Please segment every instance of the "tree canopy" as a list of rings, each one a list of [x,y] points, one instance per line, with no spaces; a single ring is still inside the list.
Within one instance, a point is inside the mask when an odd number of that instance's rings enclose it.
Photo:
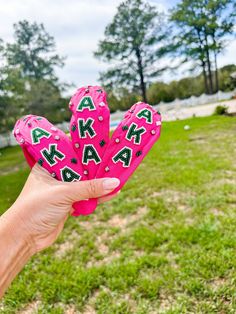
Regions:
[[[235,12],[236,4],[235,0],[183,0],[170,11],[170,21],[173,25],[172,29],[171,44],[166,50],[166,53],[181,57],[183,62],[190,61],[195,61],[194,65],[200,65],[203,73],[206,93],[210,93],[211,94],[217,91],[219,87],[217,58],[219,54],[224,50],[231,35],[235,33],[234,25],[235,23]],[[215,72],[215,83],[212,75],[213,69]]]
[[[61,67],[64,65],[63,61],[64,59],[55,53],[55,43],[54,39],[45,29],[43,24],[31,23],[25,20],[24,20],[14,24],[14,36],[15,40],[14,43],[7,43],[6,47],[5,54],[8,64],[8,66],[12,66],[21,68],[22,77],[33,78],[37,80],[44,79],[56,80],[55,67]]]
[[[1,132],[12,128],[17,118],[25,114],[31,113],[40,115],[43,114],[49,118],[52,122],[58,122],[61,120],[68,119],[68,116],[64,110],[65,105],[61,95],[62,85],[59,81],[55,73],[55,68],[63,66],[63,58],[57,54],[54,39],[45,29],[43,24],[31,23],[25,20],[14,24],[14,43],[5,43],[0,39],[0,104]]]
[[[165,69],[160,67],[159,58],[162,45],[166,37],[165,18],[163,14],[158,12],[155,6],[141,0],[127,0],[120,4],[112,21],[105,29],[105,38],[99,42],[98,49],[95,53],[95,56],[105,61],[112,63],[112,67],[106,72],[101,73],[100,78],[103,85],[111,87],[115,89],[128,86],[131,91],[140,92],[144,101],[147,101],[146,90],[146,86],[151,78],[155,77]]]

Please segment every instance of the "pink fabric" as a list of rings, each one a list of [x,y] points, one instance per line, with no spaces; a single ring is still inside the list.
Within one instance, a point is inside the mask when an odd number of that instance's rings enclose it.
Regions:
[[[27,161],[31,168],[37,162],[40,164],[57,179],[63,181],[62,173],[65,168],[71,169],[79,176],[81,181],[83,174],[83,169],[73,148],[69,139],[64,132],[54,126],[45,118],[32,115],[29,115],[19,120],[18,120],[14,128],[14,134],[17,141],[21,146]],[[45,153],[50,155],[50,148],[53,144],[60,156],[54,155],[54,156],[50,164],[44,154]],[[33,142],[33,134],[36,130],[36,143]],[[41,131],[48,133],[47,134],[40,136]]]
[[[27,161],[31,168],[37,161],[57,179],[70,182],[72,181],[83,180],[106,177],[115,177],[119,178],[121,183],[111,194],[115,193],[121,189],[160,136],[161,126],[161,116],[149,105],[141,102],[132,106],[114,132],[111,139],[109,139],[109,122],[110,116],[106,98],[106,93],[99,86],[79,88],[70,101],[70,108],[72,112],[72,116],[70,124],[70,130],[72,141],[60,130],[54,126],[44,118],[31,115],[29,115],[17,121],[14,130],[14,134],[17,141],[21,146]],[[96,208],[97,204],[97,198],[73,203],[74,210],[74,216],[91,214]]]
[[[72,113],[70,124],[70,132],[73,145],[77,155],[82,164],[84,176],[88,179],[94,179],[96,175],[98,168],[102,161],[103,156],[109,142],[110,111],[108,107],[106,94],[102,88],[98,86],[89,86],[78,89],[74,96],[71,99],[69,106]],[[94,200],[92,201],[86,201],[80,202],[80,206],[74,211],[73,215],[76,216],[81,214],[88,214],[94,211],[98,202]],[[93,152],[94,150],[99,158],[99,161],[92,159],[85,160],[86,149],[92,145],[91,150],[87,150],[89,152]],[[80,131],[81,124],[83,130]]]
[[[29,115],[19,120],[18,120],[14,128],[14,134],[17,141],[21,146],[26,159],[31,169],[35,164],[37,162],[50,173],[55,178],[60,181],[69,181],[67,182],[82,180],[86,180],[87,178],[83,173],[83,167],[77,155],[72,146],[71,142],[64,132],[54,126],[45,118],[32,115]],[[93,200],[77,202],[72,205],[76,213],[86,215],[89,207],[95,209],[97,205],[97,200]],[[46,149],[46,155],[50,155],[54,152],[49,150],[52,145],[55,145],[56,151],[59,151],[59,158],[55,154],[53,158],[54,164],[52,165],[48,162],[42,151]],[[32,131],[39,128],[49,134],[38,138],[38,143],[33,144]],[[61,153],[65,156],[60,155]]]
[[[115,193],[121,189],[149,151],[156,141],[159,139],[161,130],[161,116],[150,105],[143,103],[137,103],[131,107],[131,109],[125,114],[124,118],[113,133],[111,140],[104,156],[103,161],[98,170],[96,178],[109,177],[116,177],[120,179],[120,184],[111,194]],[[125,166],[122,161],[115,162],[113,159],[119,151],[125,147],[132,152],[132,155],[129,166]],[[144,132],[140,135],[140,143],[134,143],[135,136],[131,136],[131,140],[127,140],[127,135],[132,124],[136,125],[135,130],[142,128]],[[151,121],[149,123],[145,117],[138,118],[137,115],[141,112],[146,109],[150,111]]]

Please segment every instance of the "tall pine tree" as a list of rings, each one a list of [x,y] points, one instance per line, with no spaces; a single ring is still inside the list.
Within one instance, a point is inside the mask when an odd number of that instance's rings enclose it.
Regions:
[[[183,0],[174,7],[171,11],[170,20],[173,24],[173,32],[171,38],[171,45],[166,49],[166,53],[170,53],[182,57],[184,62],[189,61],[194,61],[201,66],[204,79],[206,92],[210,94],[218,90],[218,76],[217,57],[226,47],[230,36],[234,34],[235,12],[236,3],[235,0]],[[215,84],[214,82],[213,73],[215,70]]]
[[[120,88],[129,86],[133,91],[139,91],[144,101],[147,101],[146,88],[147,84],[151,78],[155,77],[163,71],[159,64],[159,60],[161,48],[166,36],[164,30],[164,18],[163,14],[159,13],[155,7],[142,0],[126,0],[118,7],[117,12],[112,21],[105,29],[105,38],[99,42],[98,50],[95,52],[95,56],[113,65],[107,72],[101,73],[100,78],[103,85],[109,85],[115,88]]]
[[[6,49],[6,54],[8,65],[16,67],[21,67],[23,77],[31,78],[36,80],[45,79],[56,80],[55,71],[55,67],[59,66],[59,67],[63,66],[63,58],[55,53],[55,43],[54,39],[45,29],[43,24],[31,23],[25,20],[23,20],[14,25],[14,36],[15,40],[14,43],[8,43]]]

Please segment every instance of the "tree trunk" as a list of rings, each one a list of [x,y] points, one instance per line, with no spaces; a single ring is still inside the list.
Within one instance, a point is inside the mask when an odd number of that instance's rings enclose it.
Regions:
[[[217,59],[217,55],[216,51],[214,51],[214,55],[215,67],[215,88],[217,93],[219,90],[219,84],[218,69]]]
[[[140,50],[138,47],[136,50],[136,54],[138,66],[138,71],[140,79],[140,85],[142,96],[143,101],[146,102],[147,102],[146,89],[146,85],[144,79],[143,68],[142,59],[141,55]]]
[[[196,28],[196,29],[199,42],[199,48],[201,52],[200,59],[202,67],[202,68],[204,79],[205,93],[208,94],[209,94],[209,88],[207,75],[206,70],[206,64],[205,57],[204,44],[199,27]]]
[[[204,79],[205,93],[207,94],[209,93],[209,89],[207,76],[206,69],[206,64],[204,60],[202,60],[202,67]]]
[[[211,64],[209,52],[208,47],[206,51],[207,57],[207,66],[208,70],[209,84],[210,90],[209,88],[209,93],[212,94],[213,94],[213,82],[212,75]]]
[[[212,35],[214,46],[214,55],[215,71],[215,91],[218,92],[219,90],[219,84],[218,71],[217,56],[217,45],[215,37],[215,33],[214,31]]]
[[[205,40],[206,44],[205,48],[207,61],[208,74],[209,80],[209,88],[210,86],[209,93],[212,94],[213,94],[213,82],[212,75],[211,64],[209,50],[207,35],[205,33]]]

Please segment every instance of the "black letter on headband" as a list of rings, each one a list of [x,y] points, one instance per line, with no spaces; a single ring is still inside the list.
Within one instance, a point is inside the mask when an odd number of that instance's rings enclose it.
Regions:
[[[94,146],[92,144],[90,145],[85,145],[84,148],[83,155],[83,159],[82,163],[86,165],[92,160],[97,164],[101,162],[101,160]]]
[[[86,138],[86,132],[87,134],[91,138],[93,138],[96,134],[96,133],[92,126],[94,122],[94,120],[90,118],[85,121],[84,119],[80,119],[78,120],[78,124],[79,134],[81,138]]]
[[[65,167],[59,171],[61,171],[61,176],[63,181],[66,182],[79,181],[81,177],[80,175],[70,168],[66,166],[67,167]]]
[[[121,161],[123,165],[123,167],[129,167],[131,161],[132,155],[132,149],[128,147],[125,147],[119,151],[112,159],[116,164],[119,161]]]
[[[58,161],[54,159],[56,158],[60,160],[63,160],[65,157],[65,155],[57,149],[57,144],[50,144],[49,146],[49,150],[45,149],[41,150],[41,152],[46,159],[46,160],[49,164],[51,166],[55,165]]]
[[[146,132],[146,129],[144,127],[138,128],[138,125],[134,123],[133,122],[130,126],[126,136],[127,139],[131,141],[133,136],[134,138],[134,143],[136,144],[140,144],[141,140],[141,135]]]
[[[44,137],[48,138],[52,135],[50,133],[43,129],[39,127],[35,127],[37,128],[32,129],[31,134],[32,144],[37,144],[41,141],[39,140]]]
[[[91,97],[89,96],[84,96],[81,100],[77,108],[77,111],[82,111],[86,108],[90,111],[95,110],[96,108]]]
[[[152,123],[152,112],[148,109],[145,108],[143,109],[142,110],[138,112],[137,117],[137,118],[142,119],[140,118],[145,118],[146,122],[150,124]]]

